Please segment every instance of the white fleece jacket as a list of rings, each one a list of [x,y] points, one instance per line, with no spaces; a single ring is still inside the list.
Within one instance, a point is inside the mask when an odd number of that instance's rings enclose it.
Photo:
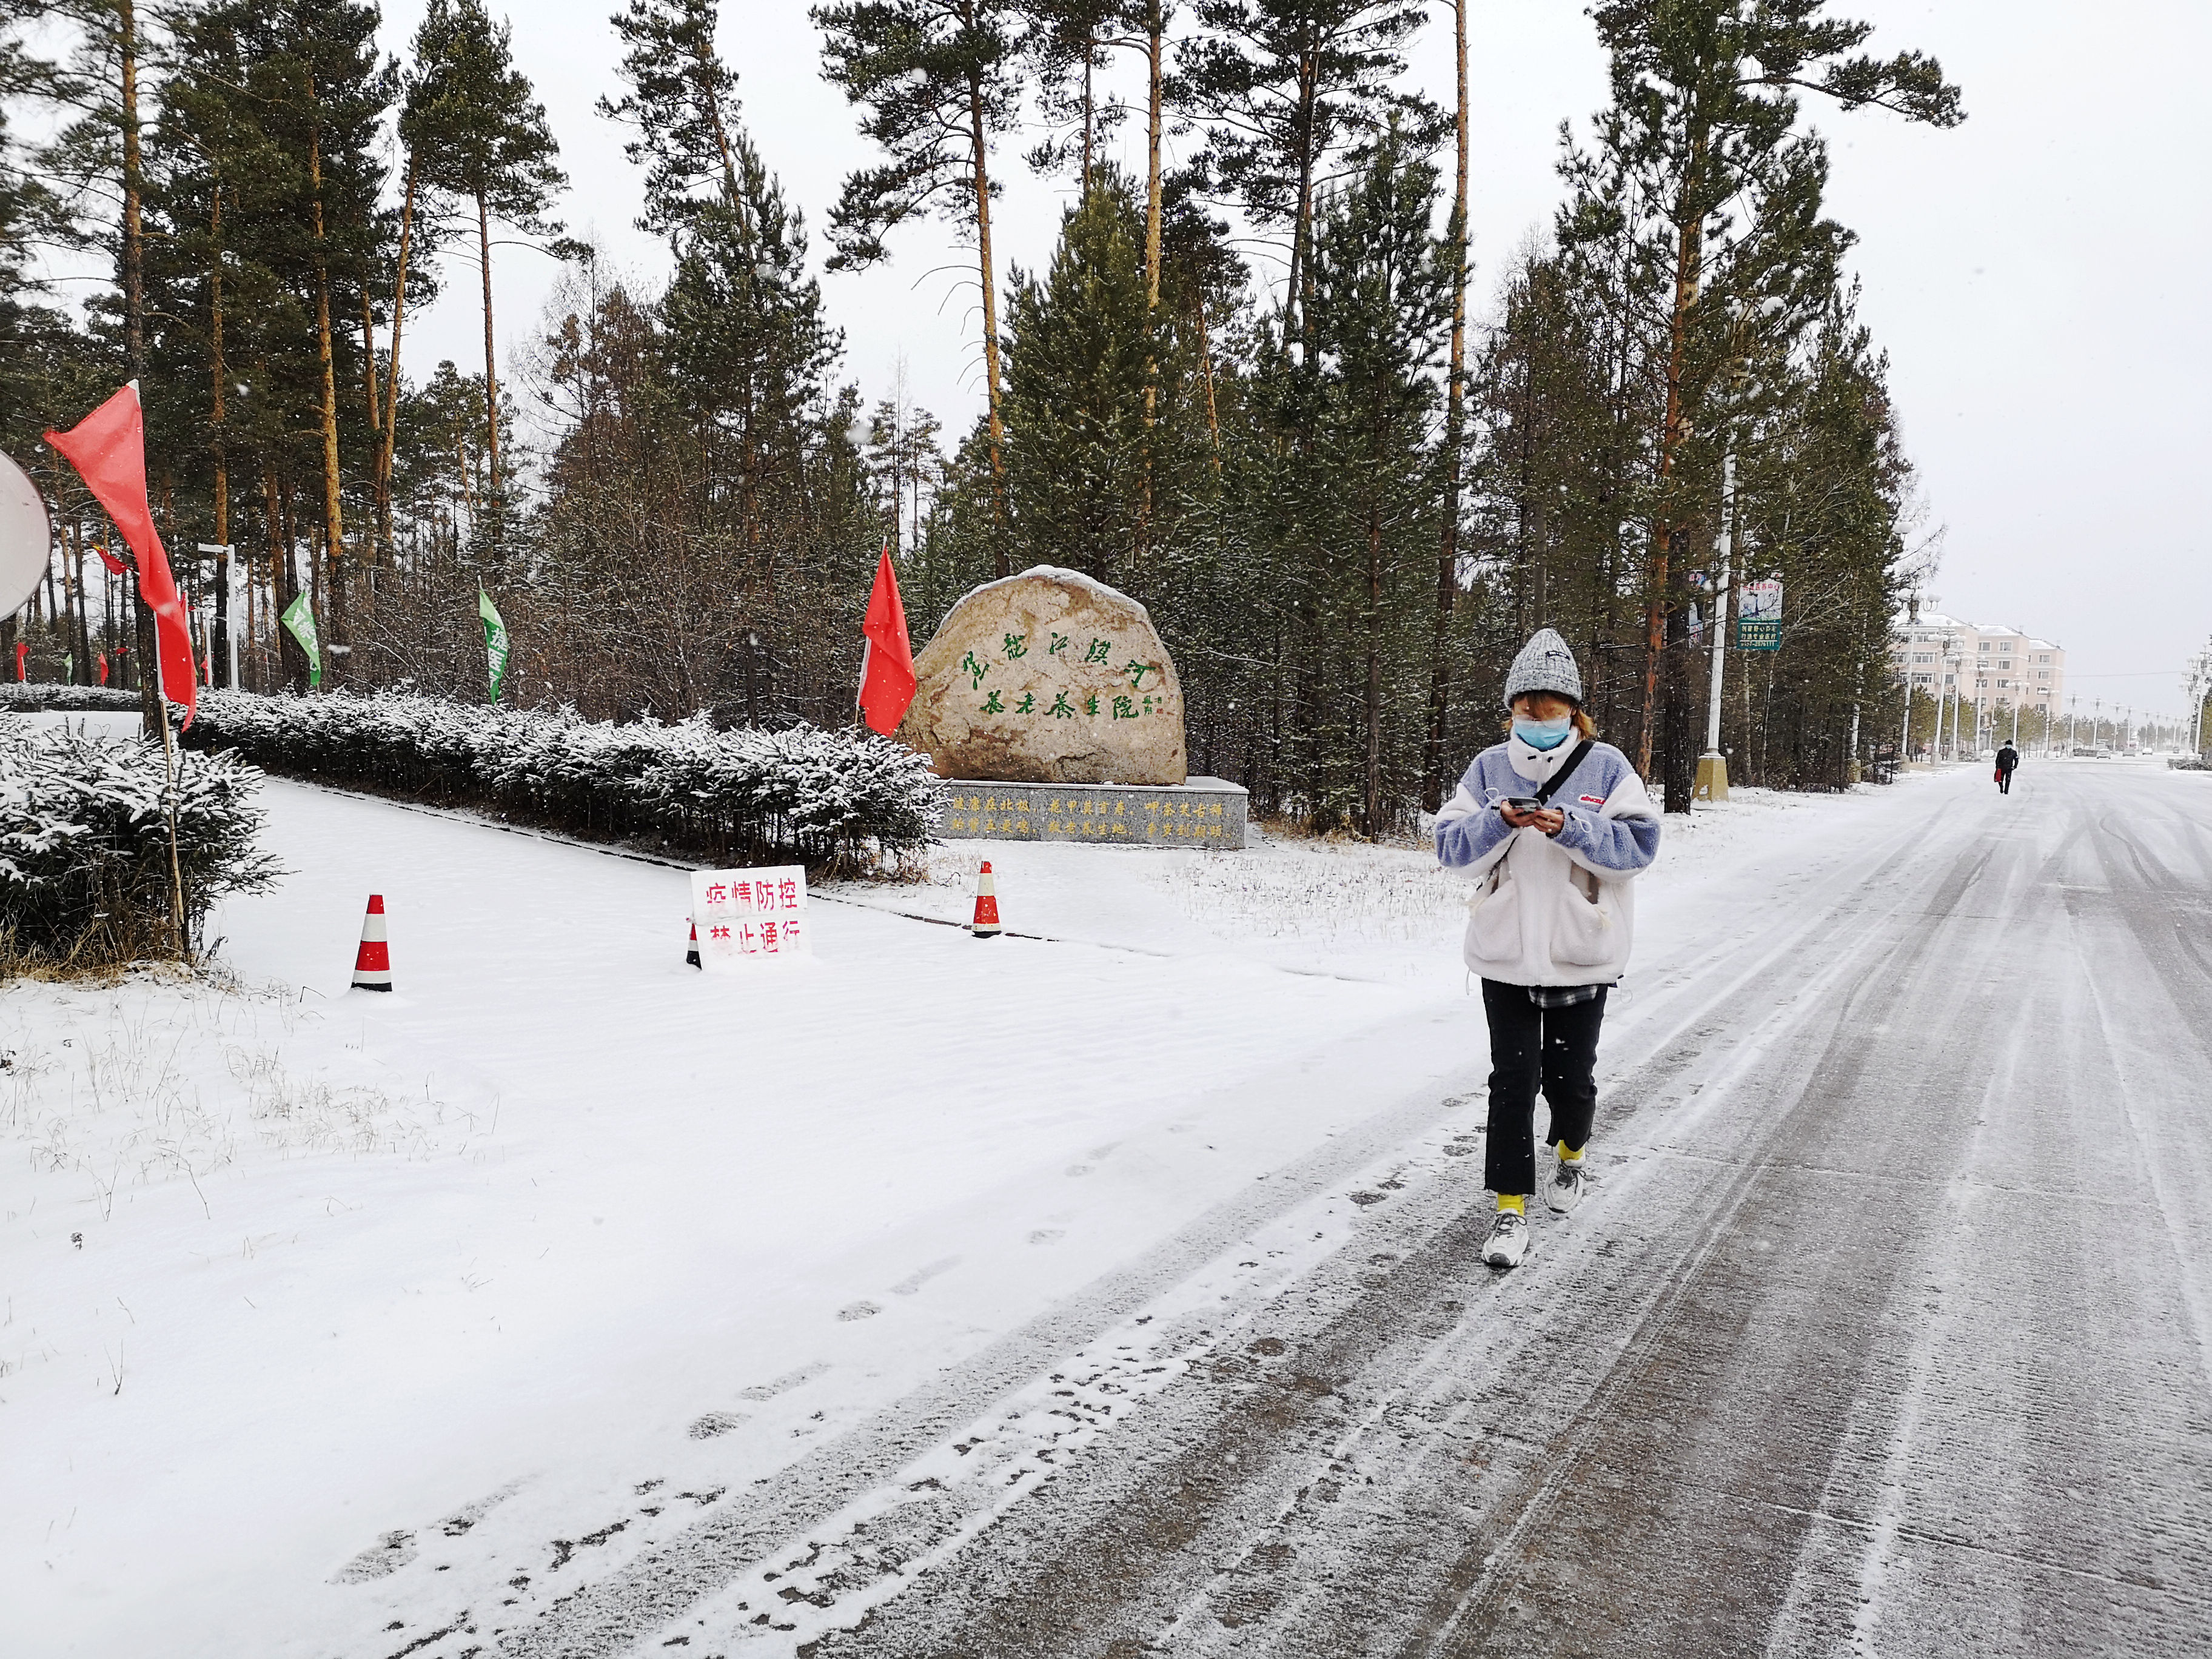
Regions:
[[[1436,823],[1439,860],[1477,878],[1463,952],[1468,968],[1484,977],[1513,984],[1557,986],[1614,982],[1626,966],[1633,933],[1633,878],[1656,857],[1660,820],[1638,776],[1619,749],[1595,744],[1548,802],[1565,814],[1565,823],[1555,839],[1532,827],[1515,830],[1504,823],[1498,805],[1509,796],[1532,793],[1572,756],[1574,742],[1547,752],[1511,738],[1479,755]]]

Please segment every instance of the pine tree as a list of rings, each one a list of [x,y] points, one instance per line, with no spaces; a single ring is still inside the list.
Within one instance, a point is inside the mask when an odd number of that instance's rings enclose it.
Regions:
[[[1133,16],[1133,0],[1024,0],[1021,9],[1027,28],[1022,46],[1034,75],[1037,106],[1049,125],[1048,135],[1028,154],[1028,163],[1041,174],[1073,170],[1079,199],[1091,191],[1099,143],[1112,134],[1128,112],[1116,95],[1100,96],[1097,79],[1113,46],[1127,45],[1139,21]]]
[[[704,203],[736,204],[741,190],[735,75],[720,57],[714,40],[720,19],[718,0],[631,0],[627,10],[610,19],[628,50],[617,70],[629,90],[619,99],[600,99],[600,114],[638,129],[639,137],[624,145],[629,160],[647,167],[647,210],[639,228],[670,235],[685,225]]]
[[[1668,257],[1662,356],[1665,407],[1656,437],[1648,565],[1645,689],[1637,760],[1648,775],[1662,724],[1668,809],[1687,811],[1692,752],[1686,736],[1688,687],[1677,653],[1668,666],[1668,645],[1683,642],[1686,601],[1672,552],[1692,514],[1680,475],[1686,447],[1700,430],[1700,398],[1725,352],[1725,331],[1699,303],[1720,291],[1711,241],[1722,238],[1721,259],[1759,235],[1765,198],[1814,203],[1825,165],[1815,140],[1797,131],[1800,93],[1819,94],[1849,109],[1876,106],[1941,128],[1962,120],[1959,94],[1931,58],[1909,52],[1884,61],[1858,52],[1872,27],[1821,16],[1826,0],[1743,8],[1734,0],[1613,0],[1591,12],[1609,59],[1613,100],[1598,126],[1601,167],[1629,181],[1613,198],[1634,211]],[[1739,282],[1734,292],[1752,296],[1759,290]]]
[[[933,210],[973,235],[977,251],[994,524],[1002,532],[1005,525],[1003,434],[997,288],[991,240],[991,155],[994,138],[1013,126],[1020,111],[1019,45],[1012,0],[850,0],[816,8],[811,15],[824,33],[825,74],[854,103],[868,109],[860,130],[887,154],[884,164],[850,174],[830,222],[835,269],[863,269],[889,256],[884,239],[896,226]],[[995,558],[1000,575],[1010,572],[1002,544]]]
[[[490,228],[494,217],[530,235],[553,236],[562,228],[546,216],[547,208],[568,181],[557,164],[558,149],[529,82],[512,64],[512,23],[492,21],[480,0],[431,0],[415,41],[420,98],[410,98],[418,167],[424,184],[474,203],[477,224],[485,343],[485,435],[495,520],[501,511],[505,483],[501,451]]]
[[[1395,114],[1416,149],[1425,149],[1441,127],[1433,106],[1394,85],[1406,71],[1403,48],[1426,17],[1421,0],[1200,0],[1194,8],[1200,31],[1179,45],[1175,91],[1178,102],[1203,127],[1207,143],[1201,162],[1216,187],[1237,198],[1257,228],[1289,235],[1288,269],[1283,305],[1290,338],[1304,341],[1299,316],[1307,300],[1315,203],[1330,158],[1342,149],[1375,143]]]
[[[777,492],[794,502],[806,446],[802,428],[825,392],[842,338],[823,319],[819,284],[807,271],[804,217],[792,209],[739,122],[734,76],[715,52],[716,8],[712,0],[635,0],[613,23],[630,48],[620,69],[629,91],[620,100],[602,100],[601,111],[640,130],[626,152],[647,167],[646,211],[639,224],[668,236],[678,264],[662,307],[667,359],[685,403],[705,428],[728,434],[741,543],[750,556],[761,557]],[[761,563],[757,580],[772,586],[772,564]]]
[[[1446,238],[1453,273],[1453,307],[1447,380],[1447,410],[1444,431],[1446,492],[1431,645],[1430,717],[1423,791],[1424,806],[1432,812],[1440,808],[1449,781],[1445,742],[1450,708],[1449,638],[1460,582],[1460,538],[1466,426],[1466,307],[1468,270],[1469,111],[1467,0],[1453,0],[1456,76],[1454,130],[1455,143],[1455,191]]]

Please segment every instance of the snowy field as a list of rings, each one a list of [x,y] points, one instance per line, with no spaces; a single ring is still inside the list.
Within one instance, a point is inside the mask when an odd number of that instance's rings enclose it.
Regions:
[[[1145,1347],[1145,1327],[1337,1250],[1406,1158],[1451,1146],[1479,1117],[1485,1038],[1456,952],[1463,893],[1422,851],[1263,840],[1237,854],[975,842],[936,853],[924,882],[820,890],[813,960],[706,978],[684,965],[687,878],[677,868],[445,815],[272,781],[268,844],[292,874],[275,894],[231,902],[210,925],[232,985],[143,975],[112,987],[11,984],[0,1005],[0,1604],[9,1654],[216,1656],[538,1651],[496,1641],[594,1577],[615,1572],[947,1372],[1033,1335],[1040,1364],[1003,1382],[1009,1492],[1188,1362]],[[1633,1047],[1668,1018],[1667,988],[1761,917],[1828,904],[1909,821],[1967,802],[1972,769],[1832,799],[1745,793],[1668,830],[1641,898],[1638,954],[1607,1039]],[[779,1594],[769,1571],[718,1592],[708,1617],[763,1656],[850,1624],[867,1601]],[[1290,1170],[1325,1171],[1313,1194],[1202,1260],[1169,1258],[1168,1242]],[[353,945],[369,892],[386,899],[397,994],[348,992]],[[962,933],[976,857],[991,859],[1009,937],[982,944]],[[1052,1343],[1064,1338],[1097,1385],[1081,1401],[1054,1389]],[[952,1480],[959,1457],[916,1443],[912,1481]],[[1115,1318],[1052,1323],[1111,1281]],[[2139,772],[2143,787],[2212,792],[2212,779]]]

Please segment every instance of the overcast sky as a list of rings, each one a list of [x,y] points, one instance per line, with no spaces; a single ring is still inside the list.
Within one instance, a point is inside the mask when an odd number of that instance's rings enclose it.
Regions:
[[[1892,356],[1892,381],[1931,520],[1947,530],[1935,592],[1946,611],[2047,635],[2069,650],[2069,691],[2140,708],[2180,709],[2180,668],[2212,636],[2212,551],[2197,496],[2212,441],[2212,331],[2205,301],[2212,243],[2212,118],[2197,77],[2212,55],[2212,7],[2201,0],[2113,0],[2095,8],[2051,0],[1840,0],[1835,10],[1876,23],[1875,49],[1931,51],[1964,91],[1968,123],[1948,134],[1912,128],[1879,112],[1812,112],[1834,150],[1830,211],[1857,233],[1863,316]],[[1559,122],[1585,118],[1603,99],[1603,64],[1589,21],[1574,0],[1470,0],[1474,240],[1478,317],[1516,246],[1551,217]],[[828,309],[848,338],[843,372],[872,404],[904,373],[909,396],[962,430],[981,403],[968,252],[936,225],[901,233],[888,267],[824,280]],[[623,131],[593,113],[594,100],[615,88],[611,0],[536,0],[513,7],[518,64],[537,82],[573,182],[564,216],[642,276],[665,268],[656,243],[635,230],[640,176],[622,155]],[[842,96],[819,78],[819,40],[799,0],[724,0],[721,49],[739,76],[745,122],[826,253],[818,229],[845,173],[871,157]],[[1038,269],[1048,259],[1065,186],[1030,177],[1010,147],[1000,163],[1008,193],[994,222],[1001,263]],[[453,267],[447,298],[409,328],[408,358],[418,374],[443,356],[477,368],[483,352],[472,266]],[[556,270],[544,255],[508,247],[495,260],[502,355],[534,337]],[[1453,88],[1450,13],[1443,7],[1415,47],[1413,80],[1447,105]],[[394,0],[386,10],[386,46],[402,52],[422,11],[417,0]]]

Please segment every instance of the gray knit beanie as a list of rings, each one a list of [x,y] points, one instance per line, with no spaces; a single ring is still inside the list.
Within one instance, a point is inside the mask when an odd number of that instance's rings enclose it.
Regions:
[[[1532,691],[1559,695],[1579,705],[1583,699],[1581,677],[1570,648],[1558,633],[1549,627],[1539,629],[1514,659],[1505,682],[1504,702],[1509,709],[1516,697]]]

